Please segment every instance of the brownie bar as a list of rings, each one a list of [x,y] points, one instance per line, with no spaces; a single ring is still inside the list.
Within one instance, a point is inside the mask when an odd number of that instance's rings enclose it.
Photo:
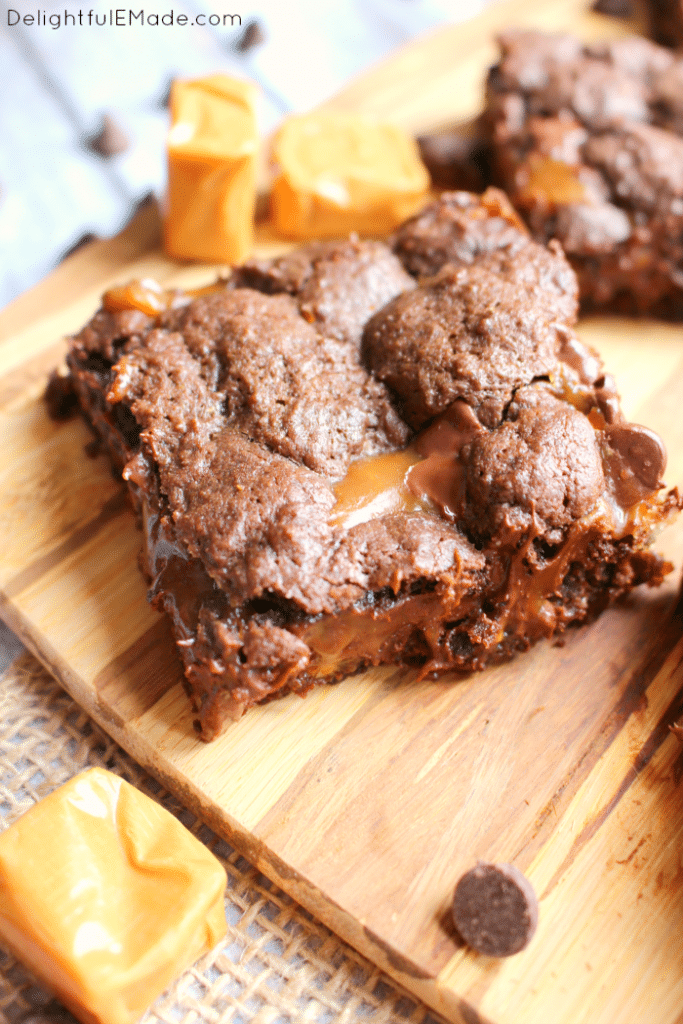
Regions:
[[[389,243],[348,241],[312,244],[275,260],[249,262],[201,293],[160,292],[139,284],[107,293],[102,308],[72,341],[67,363],[82,407],[126,480],[144,537],[141,562],[153,606],[170,614],[202,738],[209,740],[256,703],[382,663],[414,665],[424,674],[480,669],[588,618],[640,583],[658,584],[671,567],[647,549],[653,533],[679,509],[678,493],[661,491],[665,454],[656,434],[624,421],[613,381],[572,331],[577,305],[576,281],[557,243],[544,247],[531,240],[502,194],[490,189],[483,197],[450,193],[401,227]]]
[[[605,308],[628,313],[649,313],[679,320],[683,314],[683,58],[638,36],[586,45],[571,37],[523,30],[506,32],[500,39],[501,58],[489,75],[487,117],[492,137],[496,180],[505,188],[539,242],[558,238],[578,276],[582,303],[587,308]]]

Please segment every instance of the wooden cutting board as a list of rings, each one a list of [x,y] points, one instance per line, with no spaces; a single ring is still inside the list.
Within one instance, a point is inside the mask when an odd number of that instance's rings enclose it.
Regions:
[[[115,240],[94,243],[62,264],[45,282],[0,313],[0,613],[69,691],[116,740],[288,892],[409,989],[455,1022],[503,1024],[630,1024],[683,1022],[683,749],[667,727],[683,710],[683,623],[676,613],[679,570],[683,556],[683,522],[666,530],[657,545],[678,567],[661,591],[639,593],[589,627],[569,634],[562,646],[544,644],[513,662],[462,681],[419,682],[409,671],[374,670],[312,693],[303,701],[294,696],[254,711],[210,746],[196,741],[167,622],[149,609],[135,559],[141,543],[122,490],[102,456],[90,460],[82,450],[90,435],[79,419],[55,426],[40,401],[47,373],[64,355],[63,335],[78,328],[95,310],[101,291],[111,283],[147,275],[190,286],[211,280],[213,268],[180,266],[165,259],[159,248],[157,211],[150,205]],[[614,21],[583,13],[577,0],[512,0],[465,26],[451,27],[416,43],[352,84],[334,104],[394,118],[415,131],[475,115],[480,106],[482,75],[495,54],[493,33],[511,23],[574,29],[587,38],[624,30]],[[581,336],[600,350],[620,384],[627,416],[658,429],[670,449],[668,481],[683,483],[683,327],[594,318],[581,324]],[[449,923],[448,906],[456,879],[479,859],[513,862],[529,876],[540,897],[540,926],[527,951],[500,963],[460,948]],[[262,232],[259,253],[275,252],[279,244]]]

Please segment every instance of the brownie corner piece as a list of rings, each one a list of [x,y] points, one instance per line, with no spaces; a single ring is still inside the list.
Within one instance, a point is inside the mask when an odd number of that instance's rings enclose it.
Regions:
[[[648,313],[675,319],[683,317],[683,57],[644,38],[634,36],[586,44],[570,36],[521,29],[508,31],[500,37],[500,58],[489,74],[486,121],[492,141],[494,177],[506,190],[538,241],[558,238],[577,275],[584,308],[603,308],[628,313]]]
[[[201,738],[209,740],[254,705],[337,680],[368,666],[389,663],[415,667],[422,676],[483,669],[599,613],[608,603],[641,583],[658,585],[670,567],[649,549],[653,534],[679,510],[678,493],[663,488],[665,452],[657,435],[624,419],[613,379],[574,333],[577,307],[576,279],[558,244],[532,240],[501,192],[489,189],[483,196],[450,192],[406,222],[386,243],[347,240],[311,244],[272,261],[251,260],[226,280],[200,292],[159,291],[147,296],[143,284],[105,294],[102,308],[71,342],[67,364],[82,408],[126,481],[143,535],[142,567],[153,606],[170,616]]]

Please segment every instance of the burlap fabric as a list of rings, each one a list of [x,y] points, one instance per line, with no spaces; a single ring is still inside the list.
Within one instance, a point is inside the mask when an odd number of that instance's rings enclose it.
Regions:
[[[88,718],[30,655],[24,654],[0,677],[0,828],[7,827],[36,801],[83,770],[98,764],[120,775],[167,807],[222,859],[228,874],[226,905],[228,932],[225,943],[201,960],[160,997],[144,1019],[147,1024],[319,1024],[438,1024],[438,1018],[325,928],[180,805]],[[72,1021],[13,958],[0,951],[0,1018],[10,1024],[44,1021],[46,1012],[54,1022]]]

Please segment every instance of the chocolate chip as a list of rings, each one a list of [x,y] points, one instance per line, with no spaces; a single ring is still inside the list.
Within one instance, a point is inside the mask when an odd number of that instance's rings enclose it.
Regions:
[[[618,423],[610,426],[607,435],[610,446],[614,449],[626,464],[627,469],[650,491],[656,490],[659,486],[666,466],[667,458],[666,450],[660,437],[648,428],[636,424]]]
[[[629,18],[634,17],[635,11],[633,3],[629,0],[595,0],[592,6],[592,10],[597,13],[617,18]]]
[[[99,131],[88,140],[88,145],[91,150],[106,158],[117,155],[127,150],[129,146],[128,138],[123,130],[111,115],[104,114]]]
[[[157,100],[157,104],[160,108],[165,109],[169,107],[170,103],[170,98],[174,78],[169,78],[163,88]]]
[[[533,888],[527,879],[513,864],[479,864],[462,877],[456,886],[452,908],[455,927],[467,944],[482,954],[499,957],[510,956],[524,949],[534,934],[538,920],[538,902]]]
[[[252,19],[247,23],[234,44],[234,49],[241,53],[245,53],[259,45],[265,42],[267,37],[264,28],[258,20]]]

